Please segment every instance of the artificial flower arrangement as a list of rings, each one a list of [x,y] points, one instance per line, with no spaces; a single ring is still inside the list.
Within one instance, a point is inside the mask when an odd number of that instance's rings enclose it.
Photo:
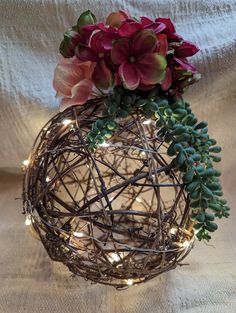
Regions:
[[[200,76],[195,67],[188,61],[188,57],[195,55],[199,50],[196,45],[183,39],[176,31],[172,21],[168,18],[157,18],[153,20],[147,17],[134,18],[124,11],[113,12],[106,18],[106,24],[98,22],[92,11],[85,11],[79,18],[76,25],[65,32],[63,41],[60,46],[61,59],[55,70],[54,80],[53,84],[58,96],[62,97],[60,109],[62,111],[74,105],[82,106],[93,99],[100,99],[103,114],[92,126],[86,139],[86,143],[91,151],[96,150],[98,146],[110,138],[118,128],[117,120],[126,118],[138,109],[145,118],[156,120],[158,130],[156,137],[169,144],[167,152],[169,156],[173,158],[173,164],[182,172],[185,189],[189,196],[193,222],[197,239],[208,241],[211,237],[209,232],[213,232],[217,229],[217,225],[214,221],[216,217],[229,217],[229,208],[222,196],[222,190],[219,179],[221,172],[213,168],[213,163],[222,160],[217,155],[221,150],[214,139],[210,138],[208,134],[207,123],[203,121],[199,122],[193,113],[188,102],[182,98],[185,88],[199,80]]]

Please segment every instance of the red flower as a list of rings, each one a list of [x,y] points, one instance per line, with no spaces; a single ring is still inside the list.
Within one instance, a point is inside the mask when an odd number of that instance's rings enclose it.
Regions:
[[[77,57],[82,61],[90,61],[95,62],[95,67],[92,75],[92,79],[95,84],[97,88],[106,89],[112,86],[113,82],[113,75],[109,68],[107,67],[106,62],[106,56],[107,52],[104,46],[103,47],[104,32],[100,31],[91,36],[89,46],[83,45],[78,45],[76,53]]]
[[[181,45],[175,49],[175,56],[179,58],[185,58],[191,56],[192,56],[198,52],[199,50],[199,48],[197,46],[190,42],[184,41],[182,45]]]
[[[125,88],[132,90],[136,89],[140,85],[151,85],[159,83],[163,78],[165,69],[167,64],[166,60],[163,56],[156,52],[157,46],[157,40],[156,36],[153,31],[147,30],[142,30],[136,34],[132,40],[128,38],[123,38],[116,41],[111,51],[111,58],[114,64],[119,66],[118,72],[121,79]]]

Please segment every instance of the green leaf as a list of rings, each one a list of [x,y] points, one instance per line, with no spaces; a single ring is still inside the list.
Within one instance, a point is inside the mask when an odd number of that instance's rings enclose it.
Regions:
[[[200,196],[200,191],[199,190],[195,190],[197,191],[192,191],[194,192],[190,193],[190,198],[193,199],[198,199]]]
[[[218,227],[216,223],[210,221],[206,221],[205,227],[208,231],[213,232],[218,229]]]
[[[186,186],[186,191],[188,192],[192,192],[199,188],[200,186],[200,182],[198,181],[194,181],[192,182]]]
[[[193,128],[197,129],[195,130],[204,128],[209,124],[207,122],[203,121],[199,123]]]
[[[215,153],[220,153],[221,151],[221,147],[220,146],[217,146],[209,148],[209,151]]]
[[[195,169],[191,168],[184,174],[183,178],[183,182],[185,183],[189,183],[193,180],[194,174],[194,170]]]
[[[136,101],[135,105],[139,107],[141,107],[147,104],[148,102],[148,100],[146,99],[138,99],[140,100]]]
[[[186,132],[186,130],[184,126],[180,124],[176,124],[175,123],[174,128],[171,132],[171,135],[180,135]]]
[[[184,153],[181,151],[180,151],[177,156],[175,160],[176,165],[178,166],[176,167],[181,167],[184,163],[186,158],[185,157]]]
[[[205,215],[203,211],[202,213],[201,213],[196,216],[196,220],[201,223],[203,223],[205,220]]]
[[[205,197],[210,198],[214,197],[213,196],[213,193],[212,192],[209,188],[202,184],[201,189],[202,187],[203,194],[204,192]]]

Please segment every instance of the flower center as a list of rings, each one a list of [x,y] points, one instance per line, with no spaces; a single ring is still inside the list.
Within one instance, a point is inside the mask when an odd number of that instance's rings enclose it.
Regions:
[[[135,62],[135,57],[131,56],[130,58],[129,56],[129,60],[131,63]]]
[[[104,57],[104,53],[102,52],[101,51],[98,55],[99,58],[103,58]]]

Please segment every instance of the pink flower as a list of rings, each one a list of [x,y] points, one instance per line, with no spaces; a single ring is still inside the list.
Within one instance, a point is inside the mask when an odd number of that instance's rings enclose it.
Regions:
[[[106,22],[106,24],[111,26],[114,27],[119,27],[123,21],[124,21],[128,18],[130,17],[128,13],[122,10],[121,10],[117,12],[113,12],[107,17]]]
[[[91,97],[92,89],[94,85],[91,79],[92,74],[94,69],[94,64],[91,62],[81,62],[75,58],[67,59],[62,58],[55,70],[53,84],[54,89],[57,91],[57,95],[63,97],[60,110],[63,111],[68,107],[74,105],[81,105],[85,103]]]
[[[132,90],[144,85],[145,86],[153,85],[161,82],[164,76],[164,72],[167,64],[166,60],[163,56],[156,52],[157,46],[157,39],[155,33],[149,30],[142,30],[135,35],[133,39],[127,38],[122,38],[116,41],[111,51],[111,58],[114,64],[119,66],[118,71],[120,77],[122,81],[125,88]]]

